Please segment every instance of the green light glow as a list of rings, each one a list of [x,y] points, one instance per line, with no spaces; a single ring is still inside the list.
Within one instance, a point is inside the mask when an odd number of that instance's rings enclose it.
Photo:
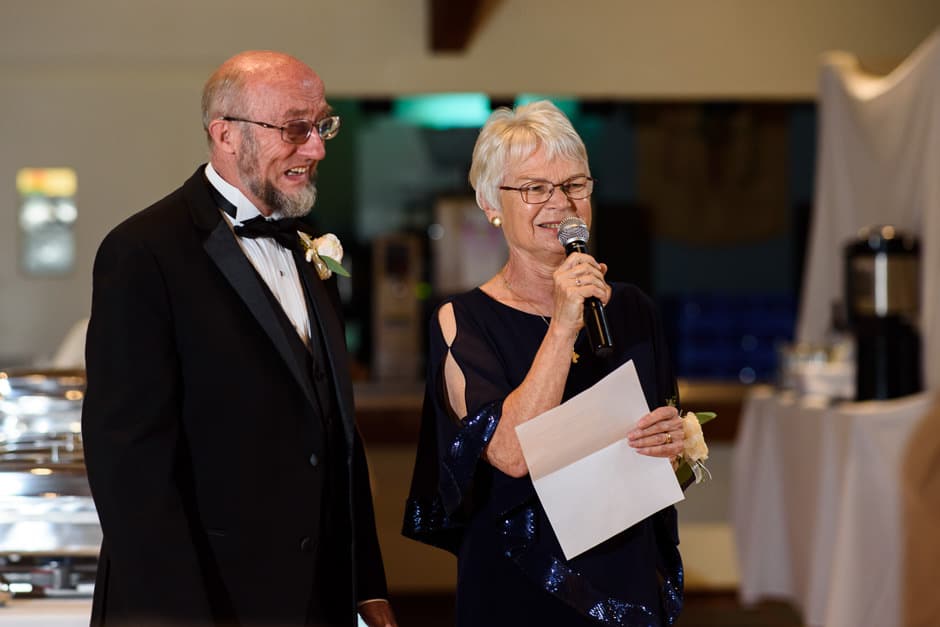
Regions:
[[[489,97],[479,93],[446,93],[444,94],[430,94],[396,98],[393,103],[393,115],[400,120],[436,129],[461,128],[477,128],[482,126],[491,112]]]
[[[516,97],[514,105],[518,106],[541,100],[549,100],[559,108],[567,117],[572,118],[578,115],[579,107],[578,100],[573,98],[547,95],[543,94],[521,94]]]

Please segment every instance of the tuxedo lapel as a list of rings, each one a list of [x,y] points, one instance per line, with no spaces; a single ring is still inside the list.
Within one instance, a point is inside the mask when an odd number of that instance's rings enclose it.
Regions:
[[[302,253],[295,251],[294,256],[302,282],[309,297],[308,302],[312,309],[309,313],[311,325],[317,324],[322,337],[326,355],[326,360],[333,374],[332,379],[343,424],[347,444],[352,445],[354,428],[351,380],[348,375],[349,367],[343,328],[336,308],[330,298],[325,284],[316,274],[312,266],[305,261]]]
[[[311,405],[319,407],[309,373],[304,371],[293,352],[283,326],[279,322],[271,300],[265,292],[266,287],[242,249],[212,198],[201,166],[183,187],[196,227],[208,232],[203,244],[204,249],[239,296],[267,335],[297,381]]]
[[[206,240],[204,246],[206,251],[235,290],[271,340],[313,406],[318,406],[309,373],[304,371],[294,355],[283,327],[277,318],[271,301],[265,293],[265,288],[252,265],[238,244],[225,221],[222,219]]]

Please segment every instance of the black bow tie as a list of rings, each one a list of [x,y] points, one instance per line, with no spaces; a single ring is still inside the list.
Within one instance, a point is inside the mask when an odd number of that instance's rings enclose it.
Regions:
[[[272,238],[282,246],[290,250],[294,250],[299,240],[297,230],[304,230],[302,222],[295,218],[286,218],[269,220],[260,215],[243,222],[240,226],[234,226],[234,231],[238,236],[246,238]]]

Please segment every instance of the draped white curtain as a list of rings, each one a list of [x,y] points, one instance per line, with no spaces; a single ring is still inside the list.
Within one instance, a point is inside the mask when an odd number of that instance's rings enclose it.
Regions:
[[[888,76],[872,77],[859,70],[856,57],[846,53],[831,53],[824,56],[821,73],[819,103],[819,138],[815,201],[797,331],[798,340],[821,341],[829,325],[832,300],[843,298],[843,246],[862,227],[874,224],[892,224],[902,231],[919,236],[921,245],[921,330],[923,345],[925,387],[935,390],[940,388],[940,33],[939,29]]]

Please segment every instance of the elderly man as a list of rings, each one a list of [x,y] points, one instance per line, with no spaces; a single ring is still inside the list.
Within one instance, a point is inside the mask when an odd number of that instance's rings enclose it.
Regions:
[[[297,232],[315,200],[317,163],[325,157],[325,142],[337,134],[340,119],[331,113],[319,75],[297,59],[277,52],[251,51],[230,58],[209,78],[203,93],[203,117],[211,160],[171,194],[117,226],[102,242],[95,261],[93,304],[87,340],[88,387],[82,416],[87,472],[104,534],[92,618],[95,625],[355,625],[357,611],[369,626],[394,626],[375,529],[365,456],[354,424],[350,380],[335,282],[314,268]]]

